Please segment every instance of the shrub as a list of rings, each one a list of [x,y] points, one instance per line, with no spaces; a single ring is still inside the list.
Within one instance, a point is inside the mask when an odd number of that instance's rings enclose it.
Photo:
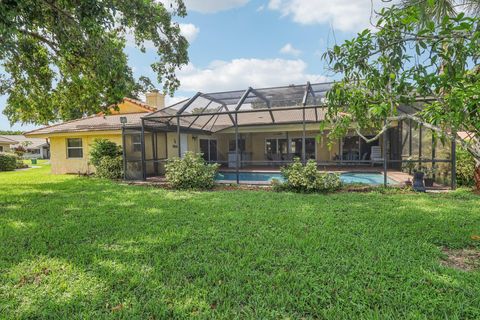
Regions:
[[[21,159],[23,156],[27,151],[27,150],[24,145],[20,145],[13,148],[13,150],[16,156]]]
[[[120,155],[115,157],[103,156],[96,167],[96,176],[101,178],[112,179],[119,179],[123,177],[123,159]]]
[[[183,158],[177,158],[169,159],[165,167],[167,180],[172,187],[176,189],[210,189],[214,187],[215,183],[215,175],[220,164],[207,164],[202,157],[201,154],[196,154],[192,152],[187,152]]]
[[[122,148],[113,142],[107,139],[95,139],[91,146],[90,157],[90,161],[96,169],[96,176],[101,178],[114,179],[119,179],[123,177],[123,167]]]
[[[309,160],[305,166],[304,166],[297,157],[293,163],[281,169],[281,173],[285,180],[284,184],[277,181],[273,181],[273,189],[277,191],[289,190],[289,191],[310,193],[311,192],[326,192],[338,190],[342,186],[339,174],[331,173],[325,173],[318,170],[315,160]]]
[[[107,139],[95,139],[91,146],[90,157],[90,161],[96,169],[103,157],[115,158],[122,155],[122,148],[113,142]]]
[[[14,154],[0,153],[0,171],[12,171],[16,169],[17,165],[17,158]]]
[[[473,186],[475,182],[474,178],[475,166],[475,162],[474,158],[468,151],[464,149],[459,147],[456,151],[456,156],[457,178],[457,184],[460,186]]]
[[[28,164],[24,163],[21,159],[17,159],[16,162],[16,169],[21,169],[28,168]]]

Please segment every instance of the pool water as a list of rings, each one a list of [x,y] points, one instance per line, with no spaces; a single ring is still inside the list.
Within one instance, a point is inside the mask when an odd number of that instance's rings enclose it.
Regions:
[[[378,185],[383,184],[384,180],[384,176],[380,173],[370,172],[344,172],[346,173],[341,173],[340,178],[343,183],[349,184],[354,183],[374,185]],[[277,172],[239,172],[239,179],[241,182],[270,183],[274,178],[280,181],[284,181],[284,180],[281,174]],[[215,180],[219,181],[232,182],[236,181],[236,172],[218,172],[215,178]],[[398,183],[390,178],[387,179],[388,184],[393,184]]]

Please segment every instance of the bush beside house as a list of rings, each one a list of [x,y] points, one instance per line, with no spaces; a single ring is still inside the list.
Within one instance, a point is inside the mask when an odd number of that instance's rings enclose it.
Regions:
[[[112,179],[121,179],[123,176],[123,160],[121,156],[112,157],[106,156],[100,159],[100,161],[96,167],[96,175],[101,178]]]
[[[475,184],[475,180],[474,176],[475,172],[475,168],[476,166],[474,157],[467,151],[464,149],[459,147],[456,151],[456,157],[457,163],[456,161],[457,173],[456,171],[457,179],[457,184],[460,186],[472,186]]]
[[[14,154],[0,153],[0,171],[12,171],[16,169],[17,167],[17,158]]]
[[[123,177],[123,169],[122,148],[113,142],[106,139],[95,139],[91,147],[90,156],[90,160],[91,164],[95,167],[96,171],[96,176],[101,178],[112,179],[119,179]]]
[[[207,164],[200,154],[191,152],[187,152],[182,159],[178,158],[169,159],[165,167],[166,171],[166,179],[171,186],[176,189],[212,189],[215,184],[215,176],[219,167],[219,164]]]

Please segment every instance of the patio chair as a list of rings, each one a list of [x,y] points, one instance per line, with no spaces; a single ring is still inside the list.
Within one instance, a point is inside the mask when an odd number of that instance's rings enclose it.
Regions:
[[[375,163],[383,163],[384,159],[382,155],[382,151],[380,146],[372,146],[371,149],[371,154],[370,158],[372,162],[371,163],[372,167],[373,167]]]

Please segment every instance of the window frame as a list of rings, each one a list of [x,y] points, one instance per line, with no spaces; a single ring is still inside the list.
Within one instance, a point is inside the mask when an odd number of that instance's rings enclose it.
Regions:
[[[84,139],[76,137],[78,138],[66,138],[66,155],[67,159],[82,159],[84,158],[83,145],[83,140]],[[69,151],[73,149],[75,150],[80,149],[81,151],[81,156],[79,157],[74,157],[70,156]],[[69,140],[80,140],[80,147],[70,147],[69,144]]]
[[[141,134],[140,133],[132,135],[132,152],[134,153],[143,151],[142,150],[142,143]],[[139,141],[137,142],[135,142],[135,138],[138,137],[139,139]],[[140,150],[136,150],[136,147],[140,148],[138,149]]]
[[[246,139],[244,138],[239,138],[238,140],[239,152],[245,152],[246,150]],[[236,150],[235,145],[235,139],[229,139],[229,152],[235,152]]]
[[[284,154],[286,153],[280,153],[279,150],[280,146],[279,141],[282,140],[287,140],[287,145],[288,151],[286,154],[294,154],[294,152],[292,152],[292,144],[295,139],[302,139],[302,137],[292,136],[288,137],[276,137],[265,137],[264,142],[264,150],[265,154],[268,154],[267,149],[267,140],[276,140],[276,153],[274,154]],[[316,161],[318,157],[317,153],[318,151],[318,144],[315,138],[315,136],[305,136],[305,139],[314,139],[315,153],[314,152],[315,158]]]
[[[207,137],[209,138],[199,137],[198,140],[198,149],[201,153],[200,140],[208,140],[208,152],[207,159],[203,158],[208,162],[218,162],[219,156],[218,140],[217,138],[213,138]],[[210,153],[211,155],[211,146],[210,142],[212,141],[215,141],[216,145],[216,156],[217,160],[211,160]]]

